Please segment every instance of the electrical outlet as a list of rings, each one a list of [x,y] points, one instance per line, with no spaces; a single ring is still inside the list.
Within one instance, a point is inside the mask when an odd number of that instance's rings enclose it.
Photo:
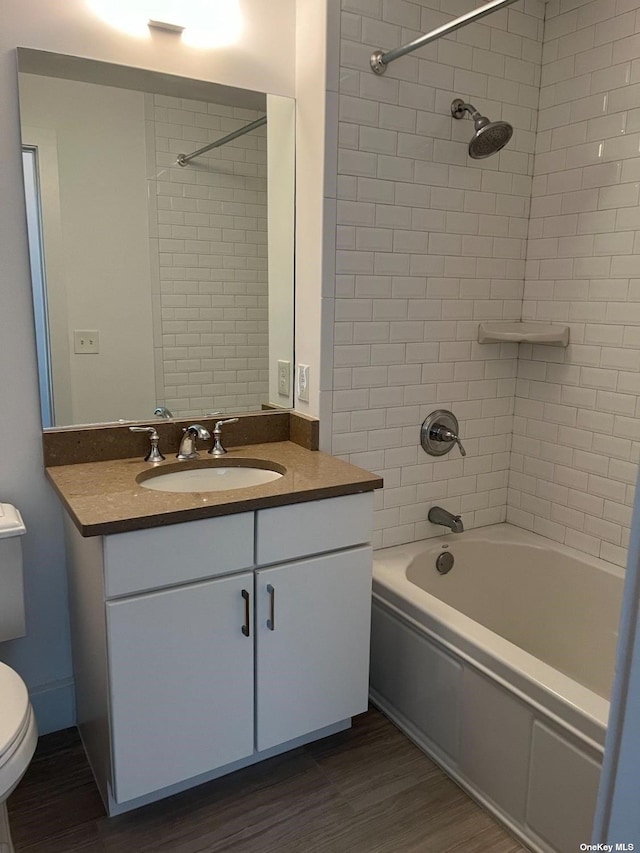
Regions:
[[[309,401],[309,365],[298,364],[297,369],[297,396],[300,401],[307,402]]]
[[[73,336],[74,344],[74,353],[79,354],[95,354],[99,353],[99,332],[96,330],[74,330]]]
[[[283,360],[278,360],[277,364],[278,368],[278,394],[282,396],[289,396],[290,392],[291,376],[291,362]]]

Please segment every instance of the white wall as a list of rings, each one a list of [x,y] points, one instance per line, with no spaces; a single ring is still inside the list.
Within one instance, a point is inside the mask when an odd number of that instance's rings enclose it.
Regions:
[[[330,340],[322,337],[324,331],[332,332],[324,307],[333,300],[327,298],[327,264],[333,263],[330,242],[323,244],[324,218],[327,196],[331,196],[331,187],[335,185],[335,171],[325,159],[326,130],[333,124],[328,109],[331,87],[328,75],[327,49],[332,40],[321,37],[327,30],[327,6],[331,6],[335,0],[296,0],[296,249],[295,268],[296,288],[295,323],[296,363],[311,365],[309,381],[309,402],[295,400],[296,409],[314,416],[321,414],[321,392],[324,392],[324,416],[321,420],[321,447],[328,450],[329,444],[326,434],[327,416],[330,412],[330,377],[321,372],[321,359],[330,349]]]
[[[20,85],[22,127],[42,129],[55,135],[62,245],[57,276],[46,276],[51,318],[59,317],[59,324],[51,323],[51,336],[66,339],[67,362],[63,371],[53,370],[57,425],[99,422],[121,418],[150,418],[155,405],[148,225],[144,110],[142,93],[68,80],[23,74]],[[75,330],[98,330],[100,347],[99,354],[75,354],[72,339]],[[62,413],[57,406],[62,391],[70,394],[70,410]],[[50,244],[48,219],[43,215],[44,244]],[[42,161],[40,171],[43,187],[51,185]],[[113,382],[113,376],[128,377],[126,382]],[[67,387],[59,388],[60,375]],[[31,142],[27,131],[24,142]]]
[[[64,549],[60,506],[44,476],[41,454],[41,433],[20,153],[20,138],[15,47],[22,46],[82,56],[208,80],[290,96],[294,95],[295,15],[293,0],[243,0],[247,20],[240,44],[218,51],[186,49],[168,34],[158,33],[145,42],[123,36],[99,22],[79,0],[53,4],[44,0],[4,0],[0,13],[0,101],[3,105],[3,120],[0,124],[0,267],[2,274],[0,297],[0,500],[15,503],[23,513],[29,531],[24,538],[27,627],[27,638],[0,646],[2,659],[16,668],[27,681],[36,703],[41,731],[72,725],[73,717]]]
[[[94,16],[83,0],[70,0],[62,4],[52,4],[42,0],[4,0],[2,29],[4,50],[10,51],[19,46],[79,56],[249,89],[291,96],[294,91],[295,59],[294,45],[295,31],[295,13],[293,0],[242,0],[242,11],[244,15],[243,28],[239,41],[234,45],[213,50],[184,47],[177,36],[157,30],[150,31],[148,39],[131,37],[105,25]]]

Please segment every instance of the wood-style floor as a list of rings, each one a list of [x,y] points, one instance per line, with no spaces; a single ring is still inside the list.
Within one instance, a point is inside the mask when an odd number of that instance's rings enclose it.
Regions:
[[[28,772],[9,801],[9,814],[14,844],[18,853],[73,853],[77,851],[143,853],[212,853],[222,851],[237,853],[457,853],[518,853],[525,850],[378,711],[373,710],[355,719],[352,729],[117,818],[107,819],[75,729],[43,737]]]

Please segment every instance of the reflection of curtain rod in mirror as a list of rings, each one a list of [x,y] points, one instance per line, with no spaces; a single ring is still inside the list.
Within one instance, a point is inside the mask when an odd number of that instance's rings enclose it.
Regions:
[[[212,149],[219,147],[264,125],[267,123],[267,117],[265,116],[241,128],[228,134],[220,139],[187,155],[181,154],[177,156],[177,164],[181,166],[186,166],[189,161],[198,156]]]

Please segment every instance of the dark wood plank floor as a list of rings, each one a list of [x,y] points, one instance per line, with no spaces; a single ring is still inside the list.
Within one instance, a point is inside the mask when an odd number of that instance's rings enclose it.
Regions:
[[[457,787],[447,776],[376,710],[356,718],[352,729],[117,818],[107,819],[75,729],[42,737],[36,755],[23,780],[8,802],[15,850],[31,853],[113,853],[120,850],[129,853],[222,853],[414,853],[520,853],[525,849]]]

